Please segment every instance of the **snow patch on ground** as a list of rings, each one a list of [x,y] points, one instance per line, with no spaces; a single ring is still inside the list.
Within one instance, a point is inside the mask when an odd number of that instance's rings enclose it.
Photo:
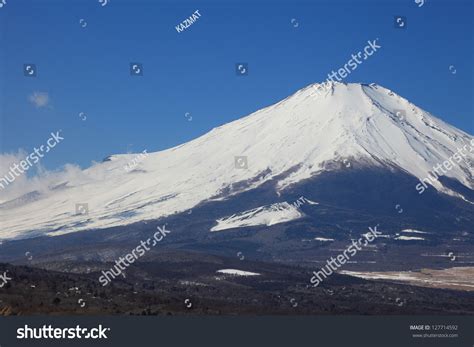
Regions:
[[[394,239],[396,240],[403,240],[407,241],[412,240],[420,241],[425,240],[425,239],[421,237],[405,236],[399,236]]]
[[[454,267],[440,270],[428,269],[422,269],[418,271],[392,272],[365,272],[349,271],[343,270],[339,272],[342,274],[362,278],[368,280],[386,280],[400,282],[407,282],[413,285],[432,287],[453,289],[474,291],[474,267]]]
[[[226,217],[217,220],[217,225],[211,228],[211,231],[219,231],[233,228],[254,226],[259,225],[265,225],[269,226],[280,223],[286,222],[300,218],[303,214],[294,206],[285,202],[270,205],[268,206],[263,206]]]
[[[257,273],[234,269],[223,269],[216,271],[218,273],[236,276],[258,276],[261,274]]]
[[[324,242],[329,242],[334,241],[334,239],[328,238],[327,238],[318,237],[314,238],[314,240]]]
[[[400,232],[407,233],[411,233],[424,234],[428,234],[428,232],[421,231],[413,229],[405,229]]]

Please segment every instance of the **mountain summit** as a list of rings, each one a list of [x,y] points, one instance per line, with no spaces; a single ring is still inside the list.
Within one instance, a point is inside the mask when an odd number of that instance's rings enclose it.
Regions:
[[[325,172],[336,170],[341,165],[398,170],[422,180],[428,176],[435,166],[454,156],[465,145],[472,146],[473,137],[433,116],[390,90],[375,84],[331,83],[323,85],[313,84],[277,103],[237,120],[215,128],[199,138],[167,150],[151,153],[138,161],[135,155],[112,155],[108,160],[93,166],[66,182],[58,182],[55,188],[41,193],[29,192],[30,200],[24,196],[0,203],[0,239],[21,238],[44,234],[55,235],[74,231],[123,225],[145,220],[155,219],[187,211],[206,201],[222,201],[241,192],[253,189],[273,180],[276,192],[281,193],[290,187]],[[472,152],[444,174],[471,191],[474,187],[470,166],[473,160]],[[469,199],[435,179],[431,184],[437,191],[465,200]],[[87,213],[77,213],[75,204],[87,204]]]

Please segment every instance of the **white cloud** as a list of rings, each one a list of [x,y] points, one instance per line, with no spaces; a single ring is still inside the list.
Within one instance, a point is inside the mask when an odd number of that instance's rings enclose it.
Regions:
[[[38,108],[45,107],[49,104],[49,94],[45,92],[38,92],[34,91],[28,98],[28,100],[32,103]]]
[[[5,186],[3,190],[0,186],[0,204],[34,191],[41,193],[42,195],[46,195],[57,185],[63,183],[80,179],[84,179],[85,176],[82,170],[76,165],[67,164],[57,170],[51,171],[45,170],[40,162],[28,171],[28,175],[24,173],[14,179],[14,181]],[[26,151],[20,149],[17,153],[0,153],[0,177],[4,177],[9,172],[12,165],[21,161],[28,155]]]

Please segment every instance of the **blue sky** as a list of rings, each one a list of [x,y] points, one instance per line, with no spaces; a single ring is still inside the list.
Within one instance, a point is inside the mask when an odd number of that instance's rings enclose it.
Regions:
[[[41,160],[47,169],[55,169],[68,162],[86,167],[110,154],[161,150],[190,140],[218,126],[274,103],[311,83],[323,81],[329,72],[343,66],[352,54],[362,49],[368,40],[378,39],[382,48],[346,78],[345,82],[379,83],[463,130],[473,134],[473,1],[426,0],[421,8],[412,0],[384,1],[245,1],[153,1],[109,0],[105,7],[95,0],[47,1],[8,0],[0,11],[0,153],[13,152],[21,148],[29,152],[46,141],[52,132],[61,129],[65,140]],[[202,16],[191,26],[179,34],[174,27],[191,15],[196,9]],[[28,99],[35,91],[48,96],[47,105],[36,105]],[[36,63],[37,77],[24,77],[23,65],[27,63]],[[407,29],[394,29],[394,15],[407,16]],[[143,63],[143,76],[130,76],[130,62]],[[239,62],[248,63],[248,76],[236,76],[235,64]],[[193,118],[190,122],[185,116],[186,112]]]

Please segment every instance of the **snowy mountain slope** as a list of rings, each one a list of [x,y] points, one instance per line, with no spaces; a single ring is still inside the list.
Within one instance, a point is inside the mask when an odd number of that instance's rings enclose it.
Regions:
[[[291,185],[329,169],[334,161],[357,162],[365,165],[400,169],[420,179],[425,178],[434,166],[453,156],[461,146],[472,143],[473,137],[443,122],[387,89],[376,85],[331,83],[325,92],[319,94],[313,84],[272,106],[267,107],[248,116],[216,128],[195,140],[167,150],[151,153],[131,170],[126,169],[137,155],[112,155],[108,160],[90,167],[66,182],[56,182],[56,189],[36,194],[34,199],[0,198],[0,239],[30,237],[42,234],[54,235],[95,228],[103,228],[163,217],[189,210],[202,201],[224,199],[243,190],[249,190],[279,176],[278,189],[283,190]],[[471,152],[465,160],[445,174],[473,190],[474,185],[469,165],[473,160]],[[247,168],[235,167],[235,156],[247,156]],[[88,214],[76,214],[75,207],[79,203],[88,203]],[[460,197],[439,182],[433,184],[440,191]],[[11,203],[12,200],[27,202],[22,204]]]

